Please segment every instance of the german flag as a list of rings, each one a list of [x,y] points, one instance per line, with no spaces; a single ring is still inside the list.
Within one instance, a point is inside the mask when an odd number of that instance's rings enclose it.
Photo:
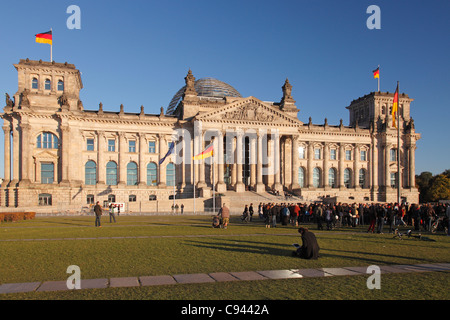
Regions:
[[[397,82],[397,87],[394,95],[392,111],[393,125],[396,129],[397,128],[396,119],[396,113],[398,113],[398,108],[399,100],[398,96],[399,92],[399,86]]]
[[[39,43],[46,43],[52,45],[52,31],[48,31],[48,32],[36,34],[36,42]]]
[[[212,156],[213,155],[213,151],[214,147],[212,142],[211,144],[206,147],[204,151],[200,153],[193,157],[194,160],[198,160],[205,159]]]
[[[373,74],[374,78],[379,78],[379,66],[377,69],[373,70]]]

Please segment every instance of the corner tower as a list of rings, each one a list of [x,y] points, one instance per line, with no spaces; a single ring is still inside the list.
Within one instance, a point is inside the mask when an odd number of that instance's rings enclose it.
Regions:
[[[53,112],[62,110],[79,111],[84,110],[80,98],[80,91],[83,87],[80,73],[73,64],[51,62],[37,61],[26,59],[21,59],[19,63],[14,65],[18,73],[18,90],[14,96],[15,101],[14,108],[27,110],[29,108],[35,110],[43,111],[47,110]]]

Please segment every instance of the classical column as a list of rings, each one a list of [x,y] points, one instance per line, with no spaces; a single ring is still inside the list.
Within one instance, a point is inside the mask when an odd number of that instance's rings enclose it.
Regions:
[[[250,159],[249,163],[250,167],[250,185],[255,191],[256,185],[256,137],[252,135],[250,136],[249,137],[249,145],[250,151],[249,149]]]
[[[217,140],[217,151],[218,149],[216,161],[218,166],[217,175],[217,180],[216,191],[219,192],[226,192],[226,185],[224,182],[224,164],[225,166],[224,159],[224,141],[223,132],[219,130]]]
[[[385,175],[384,184],[386,188],[387,189],[391,187],[390,182],[390,171],[389,167],[390,157],[389,159],[390,153],[391,144],[386,144],[384,147],[384,152],[385,160],[384,162],[385,166],[384,171]]]
[[[235,189],[236,191],[237,171],[237,154],[236,150],[237,146],[236,138],[237,137],[233,136],[231,142],[231,153],[230,158],[229,158],[232,162],[230,166],[231,172],[231,184]]]
[[[126,151],[127,153],[126,146],[126,136],[124,132],[120,132],[119,135],[119,158],[118,156],[119,162],[119,179],[118,184],[122,186],[126,184],[127,180],[126,173]]]
[[[344,170],[345,152],[345,147],[343,143],[341,143],[339,147],[339,161],[338,165],[339,169],[339,188],[341,189],[345,189],[344,178]]]
[[[357,189],[361,189],[360,185],[359,184],[359,171],[360,151],[360,144],[355,144],[354,153],[354,162],[353,173],[354,171],[353,178],[353,188]]]
[[[146,169],[145,156],[147,148],[146,139],[145,133],[138,133],[139,139],[139,168],[138,185],[142,186],[146,186],[146,177],[147,179]]]
[[[207,186],[205,180],[205,159],[202,159],[198,161],[200,161],[199,167],[199,175],[197,187],[199,188],[203,188]],[[201,132],[200,136],[199,137],[200,139],[199,144],[200,148],[199,153],[203,152],[206,146],[205,144],[204,137],[204,132]]]
[[[98,179],[97,183],[100,184],[105,184],[106,182],[106,170],[105,159],[104,155],[106,151],[105,135],[103,131],[97,131],[97,138],[98,142],[97,147],[97,175]]]
[[[59,142],[60,142],[60,148],[62,149],[61,156],[62,154],[61,165],[61,179],[60,184],[65,184],[65,185],[69,184],[69,179],[70,157],[70,153],[69,155],[70,147],[70,127],[66,124],[62,125],[61,126],[61,132],[62,136]],[[55,182],[59,181],[55,179]]]
[[[236,186],[235,191],[238,192],[244,192],[245,190],[245,186],[243,183],[243,132],[238,130],[236,140]]]
[[[20,134],[18,128],[18,124],[16,119],[12,119],[12,139],[13,143],[12,147],[13,151],[12,162],[12,180],[10,184],[10,187],[15,187],[16,185],[19,181],[19,177],[20,151]]]
[[[160,160],[164,157],[168,150],[167,142],[166,138],[164,134],[160,134],[158,135],[159,141],[158,139],[159,151],[159,160]],[[160,165],[158,165],[158,172],[159,176],[158,183],[158,187],[166,187],[166,177],[165,162],[164,162]]]
[[[10,125],[6,125],[2,127],[2,128],[4,132],[4,179],[2,185],[4,187],[10,182],[11,178],[11,132]]]
[[[298,149],[299,136],[295,135],[292,136],[291,153],[291,160],[292,164],[291,171],[292,172],[291,177],[291,184],[290,188],[292,192],[292,190],[300,188],[298,181],[299,158]]]
[[[281,183],[281,178],[280,173],[281,175],[280,150],[280,141],[281,137],[278,133],[275,135],[274,144],[274,189],[281,192],[283,191],[283,187]]]
[[[263,134],[259,132],[257,134],[257,175],[256,192],[260,193],[265,191],[265,186],[263,182]]]
[[[307,163],[307,178],[307,184],[308,188],[313,188],[313,164],[314,154],[313,143],[311,142],[310,141],[308,145],[307,158],[308,156]]]
[[[329,150],[329,143],[325,142],[323,146],[323,185],[325,189],[330,189],[329,182],[329,176],[328,178],[329,172],[329,157],[330,159]]]
[[[415,188],[415,151],[416,147],[415,145],[411,145],[408,149],[409,149],[409,169],[408,167],[409,173],[409,187],[411,188]]]
[[[180,179],[180,188],[183,189],[186,187],[186,173],[187,167],[186,169],[187,164],[186,162],[188,143],[185,138],[187,138],[185,136],[181,136],[180,138],[181,140],[179,144],[181,145],[181,150],[175,150],[176,154],[176,159],[178,159],[178,164],[175,164],[179,167]]]
[[[21,179],[20,184],[22,185],[31,183],[30,178],[29,164],[30,160],[29,157],[30,143],[29,138],[29,134],[31,127],[28,123],[22,123],[20,127],[21,133],[21,145],[20,143],[21,149],[20,153],[21,157]]]
[[[378,172],[378,156],[379,158],[378,151],[377,140],[373,136],[372,143],[372,147],[371,145],[372,153],[371,163],[372,165],[372,179],[371,184],[373,200],[377,200],[376,193],[377,191],[378,193],[378,183],[379,179]]]

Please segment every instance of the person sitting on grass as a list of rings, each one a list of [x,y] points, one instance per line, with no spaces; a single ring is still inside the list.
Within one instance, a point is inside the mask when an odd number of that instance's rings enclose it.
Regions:
[[[302,246],[297,249],[297,250],[293,252],[293,256],[297,256],[304,259],[318,259],[320,247],[319,246],[316,238],[315,235],[306,228],[301,227],[297,230],[301,235],[302,242]]]

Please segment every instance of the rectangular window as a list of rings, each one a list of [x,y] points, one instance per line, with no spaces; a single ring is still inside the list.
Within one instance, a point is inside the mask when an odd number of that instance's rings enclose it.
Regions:
[[[345,150],[345,160],[352,160],[351,157],[351,150]]]
[[[360,153],[360,160],[363,161],[367,161],[367,151],[363,150],[361,150]]]
[[[390,161],[397,161],[397,150],[395,149],[390,149]]]
[[[156,145],[155,141],[149,141],[149,151],[147,152],[152,153],[156,153]]]
[[[87,139],[87,151],[94,151],[94,139]]]
[[[113,139],[109,140],[108,141],[108,151],[111,152],[115,152],[115,140],[111,140]]]
[[[392,188],[395,188],[397,185],[396,176],[398,175],[395,173],[391,173],[390,176],[390,183]]]
[[[129,202],[136,202],[136,195],[129,195]]]
[[[321,159],[321,149],[314,149],[314,159]]]
[[[336,150],[337,149],[331,149],[330,152],[330,160],[336,160],[336,155],[337,157]]]
[[[39,201],[39,206],[51,206],[52,204],[52,195],[50,194],[39,194],[38,203]]]
[[[86,203],[89,204],[94,204],[94,195],[90,194],[89,193],[86,197]]]
[[[54,164],[52,163],[41,163],[41,183],[44,184],[52,184],[54,181]]]
[[[130,141],[129,142],[129,152],[134,153],[136,152],[136,141],[132,141],[134,140]]]
[[[305,159],[305,149],[304,147],[300,147],[298,148],[299,154],[299,159]]]

